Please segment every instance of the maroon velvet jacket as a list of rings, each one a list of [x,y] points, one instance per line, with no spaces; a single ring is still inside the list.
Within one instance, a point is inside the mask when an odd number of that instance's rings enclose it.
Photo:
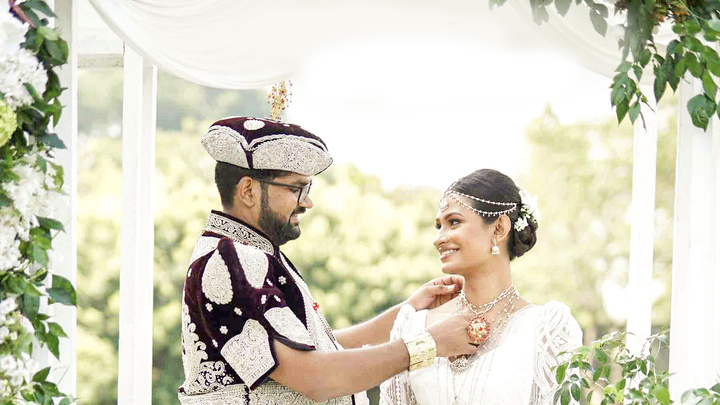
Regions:
[[[178,391],[181,403],[189,405],[242,404],[317,404],[310,399],[270,379],[269,376],[279,364],[273,346],[274,339],[297,350],[335,351],[339,347],[327,322],[320,312],[300,274],[281,252],[263,233],[227,214],[214,211],[210,214],[205,231],[197,240],[184,286],[182,309],[182,353],[185,381]],[[356,404],[355,395],[322,402],[328,404]]]

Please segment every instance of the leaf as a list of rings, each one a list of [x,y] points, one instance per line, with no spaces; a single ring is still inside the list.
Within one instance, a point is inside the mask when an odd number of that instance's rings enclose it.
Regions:
[[[643,49],[639,54],[637,60],[639,64],[643,67],[644,67],[649,63],[652,54],[650,50],[646,49]]]
[[[38,140],[50,147],[61,149],[66,149],[66,146],[63,141],[59,138],[57,134],[53,133],[46,133],[39,137]]]
[[[49,329],[49,333],[51,333],[59,337],[67,337],[67,335],[59,324],[53,322],[49,322],[48,325]]]
[[[572,0],[555,0],[555,6],[557,11],[561,16],[565,16],[569,10],[570,7],[572,3]]]
[[[570,401],[570,393],[568,389],[563,389],[561,395],[561,405],[568,405]]]
[[[720,382],[710,388],[710,390],[715,392],[719,394],[720,394]]]
[[[719,32],[720,32],[720,20],[713,18],[707,21],[707,26],[714,31]]]
[[[604,350],[602,348],[598,348],[595,352],[595,354],[599,362],[600,361],[602,363],[607,363],[608,359],[608,357]]]
[[[52,28],[47,26],[43,26],[38,28],[38,33],[42,35],[45,38],[51,41],[54,41],[59,39],[60,37],[58,33]]]
[[[605,37],[607,32],[608,26],[607,22],[603,16],[596,11],[591,9],[590,14],[590,19],[596,32]]]
[[[44,382],[47,378],[49,374],[51,367],[47,367],[43,369],[34,374],[32,381],[35,382]]]
[[[714,76],[719,77],[720,77],[720,63],[710,62],[710,61],[706,63],[706,65],[708,69]]]
[[[695,55],[691,53],[687,53],[684,57],[685,63],[688,69],[694,77],[700,78],[702,74],[703,69],[701,64],[698,60]]]
[[[44,14],[49,17],[56,17],[53,11],[44,1],[38,0],[26,0],[23,4],[36,10]]]
[[[45,343],[47,344],[48,348],[53,355],[59,360],[59,340],[57,336],[50,334],[45,334]]]
[[[572,384],[571,389],[571,393],[573,398],[577,401],[579,401],[581,397],[581,389],[579,385],[577,384]]]
[[[688,101],[687,108],[689,113],[690,113],[693,124],[697,127],[706,130],[711,116],[715,113],[717,107],[715,101],[707,97],[707,95],[703,93],[695,96]]]
[[[63,277],[58,275],[52,275],[52,288],[48,289],[48,292],[53,301],[66,305],[71,305],[76,306],[77,302],[76,291],[70,281]]]
[[[596,382],[601,378],[603,370],[603,367],[598,367],[593,374],[593,376],[592,378],[594,382]]]
[[[42,267],[47,268],[48,264],[48,258],[46,250],[42,247],[37,244],[33,244],[32,257],[33,261],[41,265]]]
[[[590,391],[587,396],[587,403],[591,403],[591,402],[594,392],[595,391],[591,390]]]
[[[64,231],[64,228],[61,222],[57,220],[50,218],[44,217],[40,217],[38,216],[37,218],[41,226],[45,228],[50,229],[62,231]]]
[[[681,403],[683,403],[687,402],[688,399],[693,396],[693,391],[692,389],[688,389],[682,394],[681,399]]]
[[[653,396],[657,399],[659,403],[665,405],[669,405],[670,403],[670,395],[667,388],[659,385],[653,388],[652,392]]]
[[[629,104],[627,100],[625,100],[617,105],[616,108],[616,114],[618,121],[618,123],[621,123],[627,113],[629,108]]]
[[[638,65],[634,65],[633,68],[634,73],[638,81],[640,81],[642,77],[643,73],[643,68]]]
[[[654,94],[656,101],[660,100],[667,86],[666,75],[664,71],[659,68],[656,72],[656,76],[654,82]]]
[[[629,62],[625,61],[618,65],[617,69],[616,67],[616,72],[625,73],[629,71],[632,66],[633,65]]]
[[[22,298],[21,306],[21,310],[22,314],[26,316],[29,319],[33,319],[38,316],[39,307],[40,303],[40,297],[36,296],[24,295]]]
[[[44,46],[52,58],[62,63],[66,58],[61,48],[56,42],[48,40],[44,42]]]
[[[634,124],[636,120],[640,113],[640,105],[638,101],[637,101],[630,107],[629,112],[629,117],[632,123]]]
[[[706,69],[703,73],[702,78],[703,88],[710,98],[715,99],[716,91],[717,87],[710,74]]]
[[[534,21],[539,25],[543,22],[548,22],[549,20],[549,14],[547,10],[544,6],[542,6],[537,8],[534,12]]]
[[[556,370],[556,380],[558,384],[561,384],[565,378],[566,368],[567,370],[568,365],[567,363],[563,363],[558,366]]]
[[[593,7],[595,11],[596,11],[604,18],[608,18],[609,16],[608,7],[602,4],[597,4],[596,2]]]

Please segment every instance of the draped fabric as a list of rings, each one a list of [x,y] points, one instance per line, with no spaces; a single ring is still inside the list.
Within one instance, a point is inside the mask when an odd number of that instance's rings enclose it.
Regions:
[[[473,18],[466,12],[485,0],[415,0],[389,0],[385,1],[357,0],[332,1],[326,0],[89,0],[99,15],[118,36],[140,54],[161,68],[184,79],[212,87],[238,89],[260,87],[285,79],[293,75],[305,60],[331,42],[337,43],[354,36],[389,35],[412,32],[430,32],[444,26]],[[537,27],[537,33],[569,52],[581,65],[611,78],[620,59],[617,41],[623,30],[616,26],[623,18],[610,18],[610,28],[605,39],[595,32],[589,19],[587,6],[574,4],[565,18],[557,15],[552,6],[550,22]],[[514,10],[521,19],[533,26],[528,0],[510,0],[504,7]],[[498,13],[481,6],[479,13]]]
[[[410,372],[404,371],[381,384],[381,405],[447,405],[459,402],[468,405],[551,405],[557,385],[553,369],[558,363],[561,352],[571,350],[582,344],[582,331],[567,306],[556,301],[541,305],[530,305],[521,309],[511,316],[497,347],[475,357],[470,368],[456,376],[450,371],[448,359],[438,358],[432,366]],[[412,336],[425,328],[428,310],[415,312],[411,306],[404,306],[395,320],[390,339]]]

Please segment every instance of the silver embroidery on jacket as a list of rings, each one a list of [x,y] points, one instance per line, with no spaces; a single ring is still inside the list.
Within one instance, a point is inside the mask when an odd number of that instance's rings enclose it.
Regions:
[[[245,384],[238,384],[229,386],[219,391],[195,396],[179,395],[179,400],[182,405],[291,405],[348,405],[352,404],[351,396],[342,397],[321,402],[317,402],[285,386],[276,382],[269,381],[250,392]],[[250,399],[246,402],[246,396]],[[357,405],[363,405],[359,401]]]
[[[267,332],[259,322],[251,319],[246,321],[241,333],[231,338],[221,349],[221,354],[245,383],[252,386],[258,379],[275,365],[275,363],[269,345],[269,336]]]
[[[307,285],[301,277],[292,269],[284,255],[285,254],[281,254],[281,261],[285,268],[301,291],[303,299],[307,323],[307,328],[312,340],[315,342],[316,349],[321,352],[332,352],[338,349],[334,342],[334,335],[324,318],[319,311],[315,311],[313,307],[314,300]]]
[[[270,255],[274,254],[274,247],[270,241],[252,229],[238,222],[210,212],[206,226],[206,230],[232,239],[237,242],[255,247]]]
[[[199,392],[197,381],[200,373],[201,361],[209,359],[206,351],[207,347],[205,343],[199,340],[199,336],[195,333],[196,329],[196,325],[191,322],[191,318],[189,312],[189,307],[185,304],[183,295],[182,314],[181,318],[182,324],[181,328],[182,360],[186,379],[181,388],[182,388],[188,393],[194,393]]]
[[[238,259],[248,282],[251,286],[257,289],[261,289],[263,287],[269,268],[269,261],[267,255],[263,252],[253,247],[247,246],[240,243],[234,243]]]
[[[265,312],[264,316],[275,330],[282,335],[293,341],[310,346],[314,346],[314,343],[307,330],[299,319],[295,315],[289,307],[276,308],[272,308]]]
[[[218,238],[212,237],[208,237],[200,236],[197,240],[193,251],[191,257],[190,262],[191,264],[196,261],[199,257],[203,256],[208,253],[217,248],[218,242],[219,242]]]
[[[233,296],[233,292],[230,272],[218,250],[209,258],[202,276],[202,291],[209,300],[217,304],[227,304],[231,302]]]

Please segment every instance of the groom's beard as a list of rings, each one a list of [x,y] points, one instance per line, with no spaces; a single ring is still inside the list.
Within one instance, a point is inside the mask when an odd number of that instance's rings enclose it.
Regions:
[[[259,221],[259,226],[261,230],[265,232],[268,237],[275,245],[280,246],[291,240],[297,239],[301,233],[299,226],[290,224],[290,216],[287,221],[282,219],[280,215],[272,210],[269,205],[268,194],[264,191],[261,201],[261,211]],[[290,215],[304,213],[307,209],[302,207],[297,207]]]

